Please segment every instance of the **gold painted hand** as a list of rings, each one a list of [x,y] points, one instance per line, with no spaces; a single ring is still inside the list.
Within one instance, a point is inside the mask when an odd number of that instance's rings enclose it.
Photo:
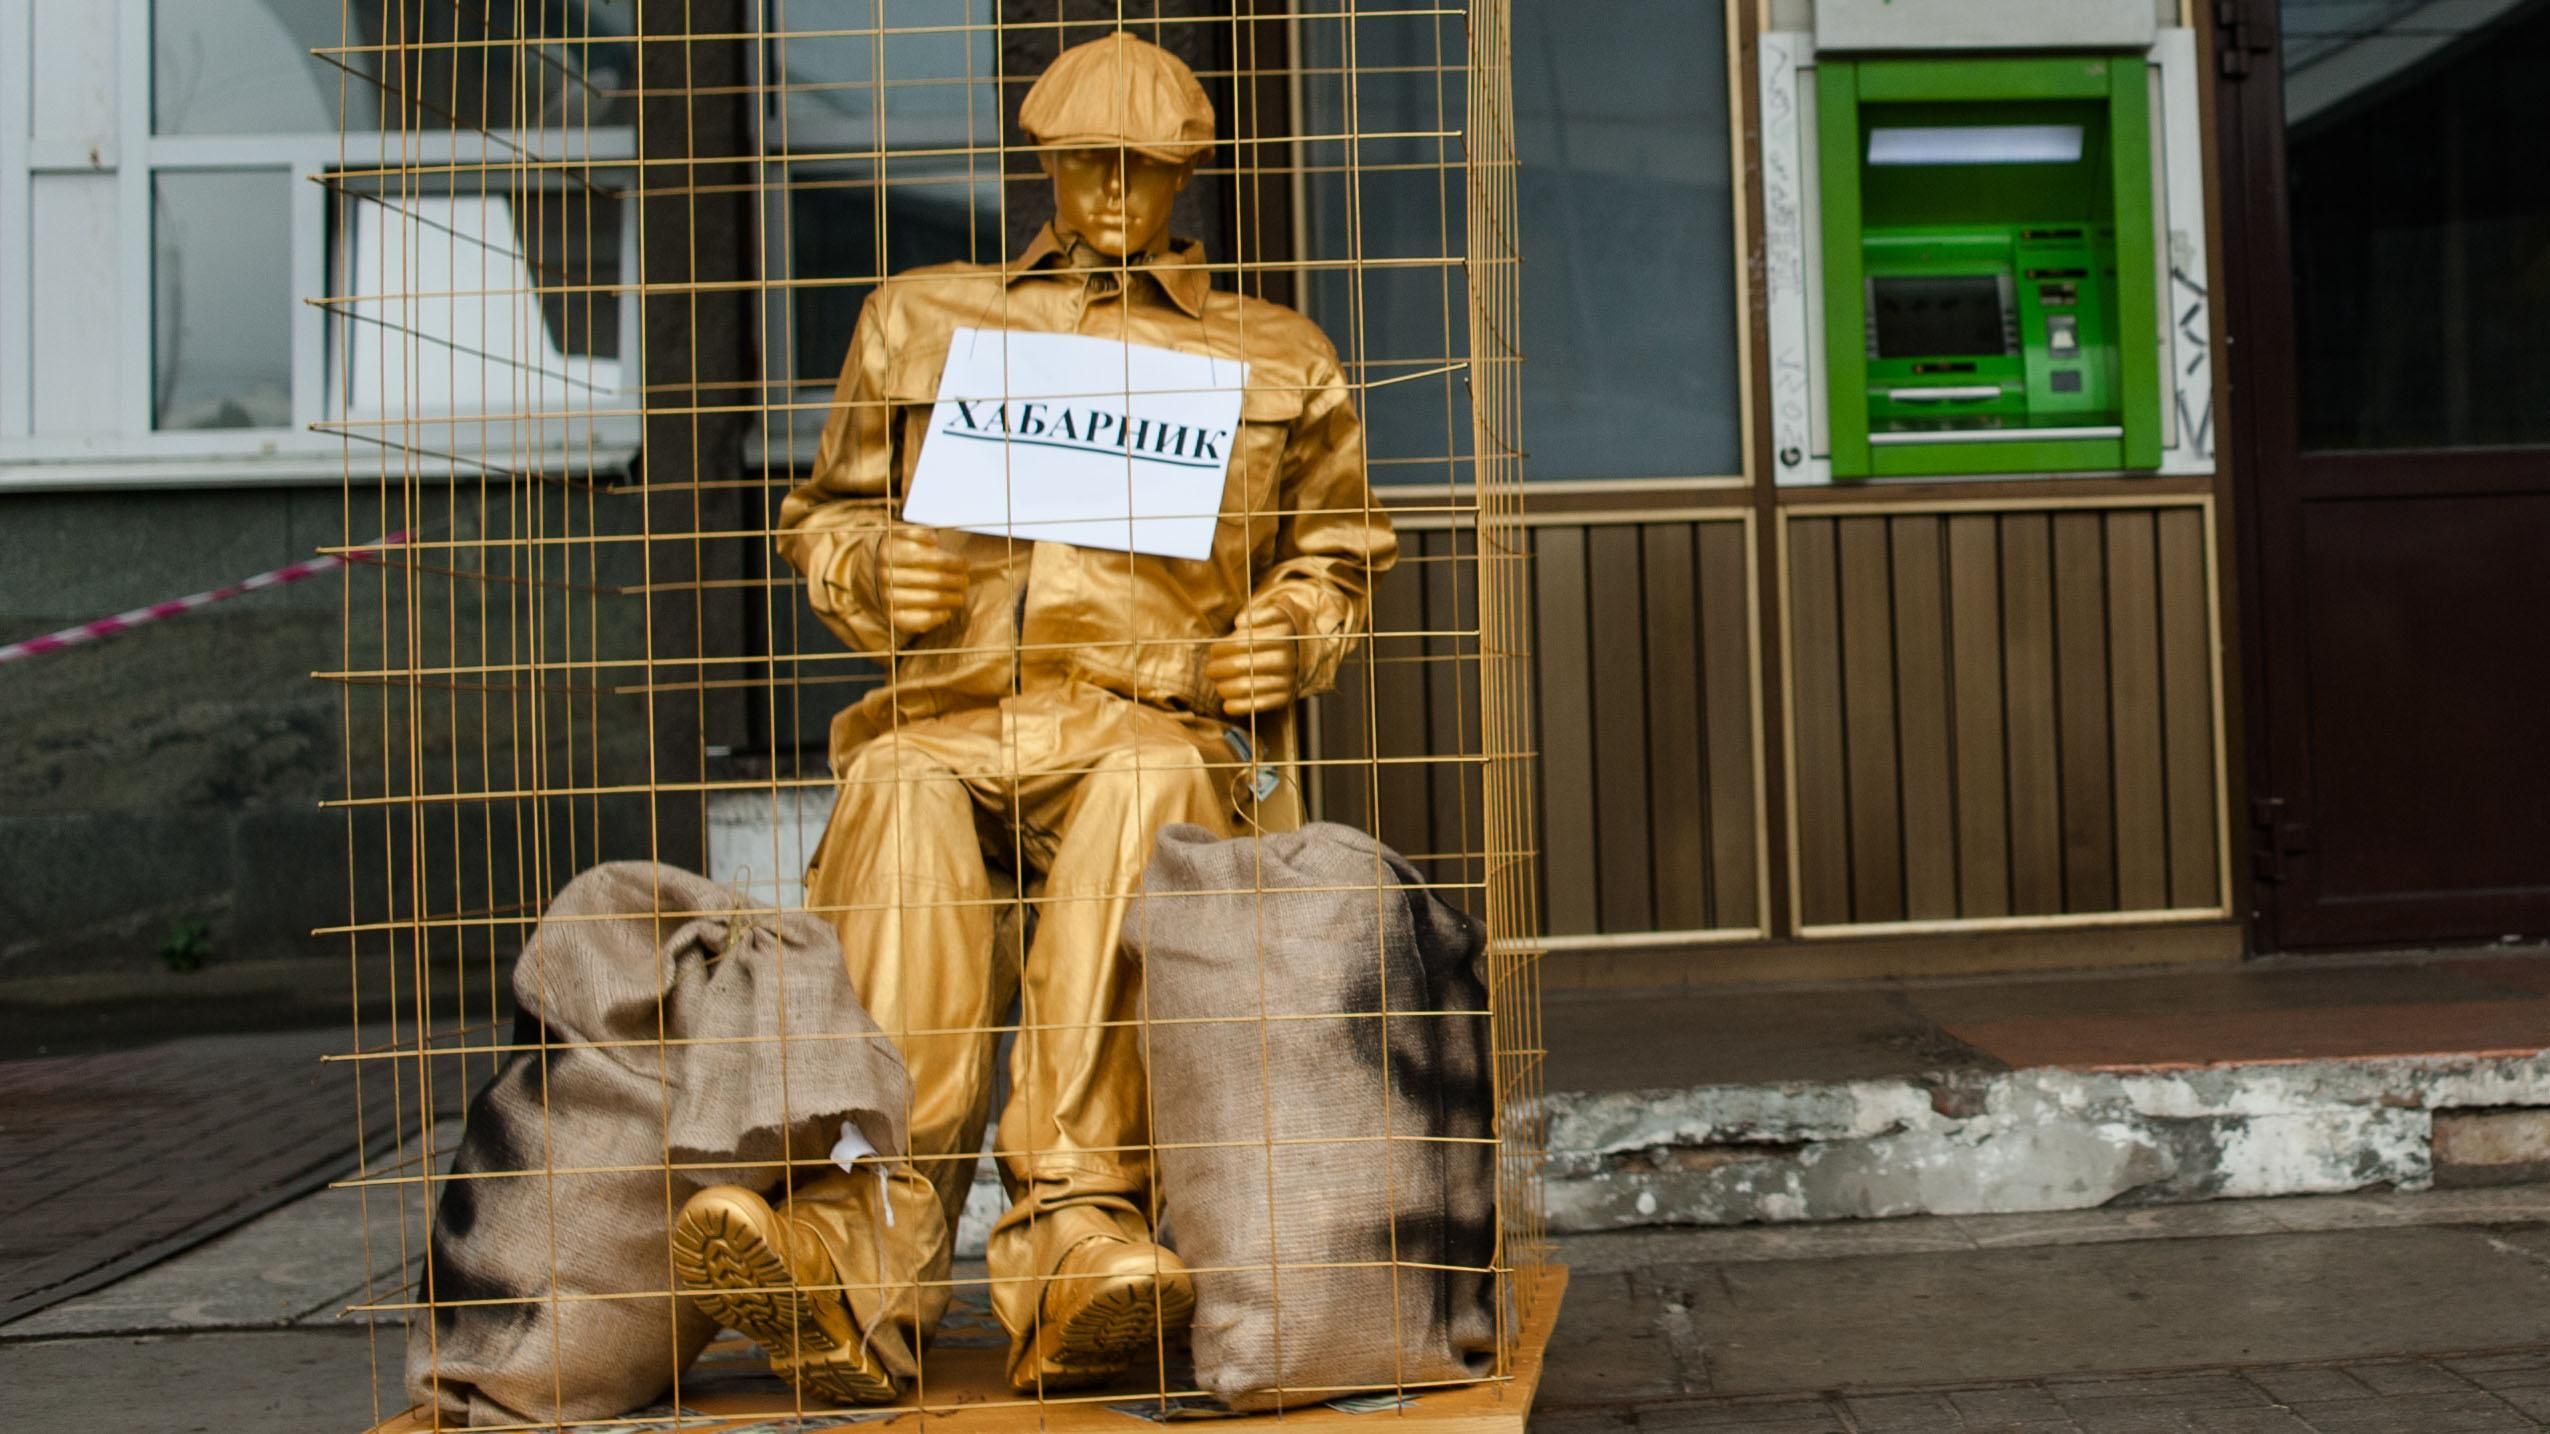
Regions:
[[[897,524],[885,537],[878,552],[878,579],[887,619],[896,633],[906,637],[919,636],[942,624],[964,608],[968,579],[966,563],[940,545],[937,530],[922,526]]]
[[[1205,674],[1217,687],[1226,715],[1237,716],[1280,710],[1296,700],[1299,677],[1298,627],[1289,613],[1276,605],[1260,603],[1242,612],[1231,635],[1212,645]]]

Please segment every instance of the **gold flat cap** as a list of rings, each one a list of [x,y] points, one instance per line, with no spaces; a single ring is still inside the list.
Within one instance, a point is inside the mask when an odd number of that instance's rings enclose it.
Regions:
[[[1166,50],[1122,31],[1063,51],[1032,85],[1018,115],[1021,127],[1037,144],[1056,147],[1127,148],[1171,164],[1209,155],[1213,147],[1215,114],[1209,99],[1188,65]]]

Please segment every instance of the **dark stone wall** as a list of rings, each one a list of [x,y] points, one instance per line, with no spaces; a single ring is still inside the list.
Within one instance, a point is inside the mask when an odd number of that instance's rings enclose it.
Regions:
[[[648,747],[643,672],[599,666],[645,652],[637,543],[543,541],[635,531],[635,498],[549,484],[423,487],[410,519],[435,546],[229,602],[0,670],[0,978],[157,969],[173,931],[204,924],[212,962],[346,955],[346,937],[313,938],[314,926],[464,916],[472,921],[426,937],[428,952],[509,953],[550,889],[593,860],[649,855],[696,821],[684,803],[626,795],[515,796],[525,790],[643,785]],[[346,536],[346,500],[336,487],[254,488],[0,496],[0,640],[14,640],[286,565]],[[411,936],[379,930],[353,943],[364,956],[412,952]],[[353,527],[371,537],[373,501],[359,498]],[[428,675],[322,680],[315,672],[407,673]],[[366,806],[323,808],[350,795]]]
[[[159,944],[179,922],[210,923],[217,947],[279,954],[308,949],[305,930],[344,911],[342,823],[317,807],[340,781],[338,693],[309,674],[339,664],[341,582],[326,578],[251,596],[96,643],[0,669],[0,956],[0,977],[103,963],[156,964]],[[342,530],[335,490],[272,489],[0,496],[0,640],[12,640],[219,584],[303,558]]]

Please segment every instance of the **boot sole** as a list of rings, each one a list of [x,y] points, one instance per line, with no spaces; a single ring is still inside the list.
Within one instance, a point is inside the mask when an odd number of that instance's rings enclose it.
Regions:
[[[1128,1369],[1136,1355],[1155,1346],[1191,1322],[1195,1301],[1190,1281],[1141,1275],[1122,1276],[1106,1282],[1066,1324],[1047,1330],[1041,1343],[1046,1346],[1044,1384],[1047,1389],[1076,1387],[1107,1381]]]
[[[843,1404],[873,1404],[893,1401],[897,1392],[887,1376],[813,1358],[842,1351],[843,1343],[823,1327],[795,1284],[785,1261],[752,1222],[733,1210],[714,1208],[685,1211],[672,1234],[671,1257],[675,1279],[703,1314],[755,1341],[776,1371],[805,1393]]]

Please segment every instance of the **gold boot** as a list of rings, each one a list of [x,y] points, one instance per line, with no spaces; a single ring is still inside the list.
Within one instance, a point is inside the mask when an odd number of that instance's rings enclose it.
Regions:
[[[776,1372],[808,1397],[840,1404],[890,1403],[916,1365],[914,1350],[945,1305],[944,1286],[875,1289],[878,1284],[936,1280],[945,1270],[887,1271],[894,1247],[874,1237],[884,1198],[865,1172],[858,1176],[833,1175],[809,1183],[775,1210],[757,1193],[737,1186],[711,1187],[686,1202],[672,1229],[670,1258],[677,1283],[704,1314],[756,1341]],[[893,1203],[904,1219],[925,1219],[937,1213],[937,1199],[914,1177],[915,1189]]]
[[[1194,1312],[1194,1290],[1186,1265],[1174,1252],[1154,1243],[1101,1237],[1083,1240],[1070,1249],[1043,1283],[1033,1361],[1013,1361],[1012,1380],[1020,1391],[1067,1389],[1103,1383],[1128,1370],[1136,1356],[1189,1325]]]

